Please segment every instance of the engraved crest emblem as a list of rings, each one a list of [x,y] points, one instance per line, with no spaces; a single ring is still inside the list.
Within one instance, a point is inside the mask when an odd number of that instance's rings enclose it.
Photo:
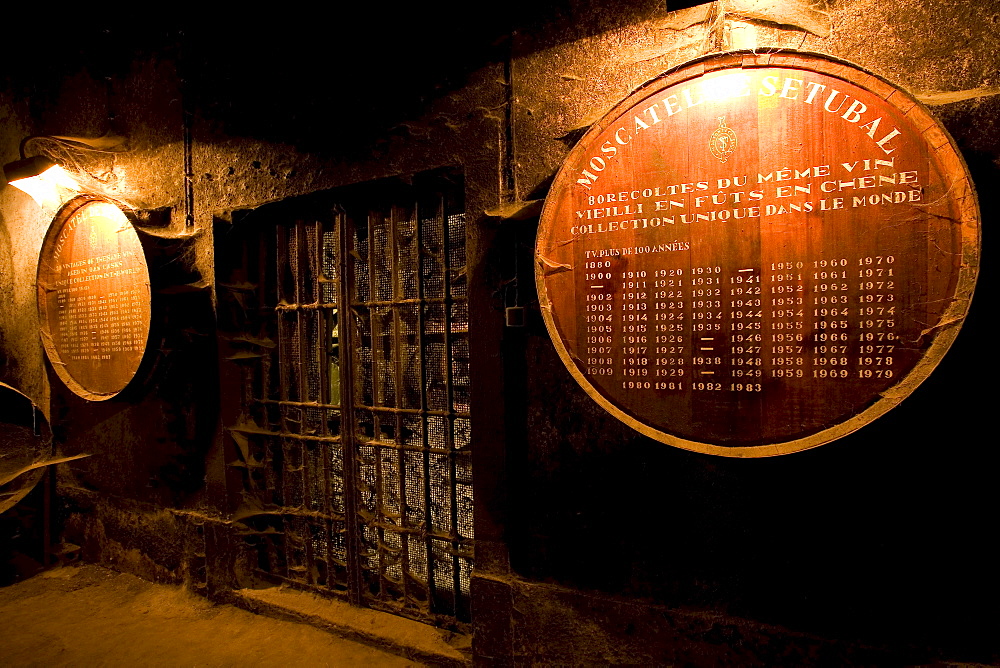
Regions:
[[[722,162],[725,163],[730,155],[735,151],[737,144],[737,137],[734,131],[730,128],[726,126],[725,117],[719,117],[719,126],[712,134],[710,140],[710,149],[713,155]]]

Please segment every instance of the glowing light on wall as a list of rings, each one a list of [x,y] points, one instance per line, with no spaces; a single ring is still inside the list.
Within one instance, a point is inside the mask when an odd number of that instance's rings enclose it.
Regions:
[[[55,162],[43,156],[35,156],[4,165],[4,173],[8,184],[28,194],[43,209],[56,208],[80,192],[80,187],[74,178]]]

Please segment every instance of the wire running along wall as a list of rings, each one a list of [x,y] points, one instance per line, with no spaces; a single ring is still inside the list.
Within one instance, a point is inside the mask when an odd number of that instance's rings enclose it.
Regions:
[[[469,619],[469,590],[473,552],[468,296],[465,266],[465,225],[460,184],[449,192],[440,188],[390,187],[383,193],[371,189],[326,208],[327,215],[308,215],[315,207],[286,206],[253,228],[260,231],[247,245],[235,276],[222,285],[243,315],[242,353],[235,355],[243,380],[239,420],[230,428],[239,476],[236,518],[244,527],[245,542],[256,555],[258,573],[267,578],[343,595],[354,602],[445,625]]]

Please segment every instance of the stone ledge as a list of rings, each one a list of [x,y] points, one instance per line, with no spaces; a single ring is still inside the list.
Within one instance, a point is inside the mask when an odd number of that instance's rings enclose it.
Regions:
[[[376,610],[355,607],[347,603],[286,587],[275,587],[266,589],[242,589],[229,592],[222,596],[225,601],[254,613],[307,624],[336,635],[367,644],[397,655],[432,666],[465,667],[471,665],[471,637],[446,631],[412,620]]]

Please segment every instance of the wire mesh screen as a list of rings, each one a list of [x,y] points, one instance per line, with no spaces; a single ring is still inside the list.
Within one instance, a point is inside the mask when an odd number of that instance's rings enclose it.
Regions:
[[[390,197],[368,196],[331,209],[327,217],[297,219],[285,211],[262,227],[260,237],[248,245],[241,270],[246,279],[227,285],[243,304],[245,339],[254,343],[253,352],[239,358],[244,380],[239,423],[230,429],[238,455],[232,465],[241,473],[237,517],[263,577],[345,596],[355,602],[438,623],[468,620],[473,548],[473,508],[469,403],[469,338],[464,213],[443,194],[407,191],[404,199],[396,189]]]
[[[468,394],[469,380],[468,309],[465,266],[465,213],[449,211],[443,196],[371,208],[352,219],[351,242],[353,281],[349,290],[353,337],[355,439],[358,451],[358,512],[362,520],[361,557],[365,595],[374,604],[409,607],[468,619],[468,599],[472,562],[472,499]]]

